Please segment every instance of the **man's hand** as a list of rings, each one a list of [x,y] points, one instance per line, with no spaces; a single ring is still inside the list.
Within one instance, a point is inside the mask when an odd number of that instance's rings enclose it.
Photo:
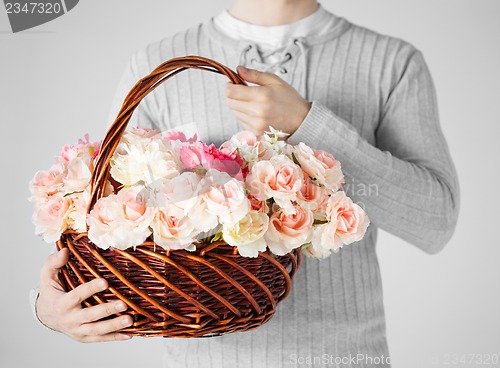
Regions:
[[[259,135],[269,130],[269,126],[289,134],[295,132],[302,123],[310,109],[311,104],[300,96],[300,94],[290,85],[277,76],[271,73],[260,72],[256,70],[244,68],[240,65],[237,69],[238,73],[244,80],[259,85],[257,86],[246,86],[229,83],[226,88],[226,93],[228,106],[232,109],[244,129],[249,130]]]
[[[94,294],[108,289],[107,282],[103,279],[96,279],[81,285],[66,294],[58,278],[59,269],[65,265],[69,258],[69,250],[65,248],[49,256],[40,273],[40,290],[36,305],[37,316],[42,323],[52,329],[63,333],[80,342],[99,342],[117,340],[129,340],[129,336],[115,332],[132,324],[131,316],[123,316],[104,321],[98,320],[126,310],[127,306],[122,301],[115,301],[87,308],[82,308],[81,303]]]

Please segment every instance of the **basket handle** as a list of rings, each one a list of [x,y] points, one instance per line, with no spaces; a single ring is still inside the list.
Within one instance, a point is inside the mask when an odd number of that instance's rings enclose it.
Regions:
[[[144,98],[157,87],[168,79],[185,70],[190,69],[197,69],[222,74],[226,76],[232,83],[237,84],[246,85],[246,83],[237,73],[225,66],[213,60],[204,57],[196,56],[186,56],[171,59],[162,63],[147,76],[138,81],[132,88],[125,99],[116,119],[109,128],[102,143],[99,153],[94,163],[94,168],[91,178],[91,188],[90,199],[87,211],[88,214],[92,209],[97,200],[101,198],[104,192],[110,168],[110,161],[124,133],[134,111],[142,100]]]

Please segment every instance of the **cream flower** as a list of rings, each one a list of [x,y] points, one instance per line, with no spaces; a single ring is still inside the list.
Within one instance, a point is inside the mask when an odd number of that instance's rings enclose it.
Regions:
[[[269,217],[265,214],[251,209],[240,221],[233,225],[227,224],[223,224],[223,229],[222,231],[224,240],[229,244],[237,247],[239,254],[246,257],[257,257],[259,251],[266,251],[266,243],[264,239],[264,235],[268,228]]]
[[[126,186],[130,186],[142,182],[147,184],[159,179],[167,179],[179,175],[178,166],[173,156],[164,146],[161,140],[154,140],[146,145],[137,144],[131,145],[121,143],[117,151],[111,160],[111,176],[120,183]]]
[[[209,169],[200,183],[198,191],[206,205],[208,212],[216,215],[221,222],[234,224],[243,218],[250,210],[250,202],[246,196],[245,192],[244,183],[236,179],[232,178],[229,174],[213,169]]]
[[[68,162],[67,166],[62,178],[64,185],[63,191],[67,194],[67,193],[78,192],[83,191],[89,184],[91,177],[90,161],[90,157],[77,157]]]

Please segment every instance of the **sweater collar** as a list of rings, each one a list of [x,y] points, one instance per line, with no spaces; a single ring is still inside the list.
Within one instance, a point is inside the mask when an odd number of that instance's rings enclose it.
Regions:
[[[206,32],[209,39],[214,41],[226,47],[229,47],[238,51],[239,52],[247,46],[249,42],[245,40],[237,40],[218,30],[214,23],[214,18],[212,17],[203,23],[203,27]],[[312,34],[301,38],[305,45],[312,46],[323,43],[336,38],[345,32],[351,27],[351,23],[344,18],[334,15],[335,21],[331,30],[322,35],[318,36]]]

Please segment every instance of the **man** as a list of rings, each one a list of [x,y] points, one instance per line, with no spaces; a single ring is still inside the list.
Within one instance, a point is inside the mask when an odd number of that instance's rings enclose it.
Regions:
[[[365,361],[357,361],[358,366],[389,366],[380,275],[375,248],[378,226],[429,253],[437,253],[453,235],[459,207],[459,190],[456,174],[439,123],[434,87],[422,54],[409,43],[362,28],[328,12],[314,0],[237,0],[230,9],[207,22],[147,46],[132,57],[119,88],[113,110],[113,119],[123,99],[134,83],[163,61],[178,56],[193,54],[209,57],[233,68],[239,65],[238,71],[251,86],[227,85],[223,78],[206,72],[186,71],[158,88],[142,102],[130,123],[166,130],[194,121],[201,140],[218,145],[242,128],[261,133],[272,127],[289,133],[288,142],[295,144],[301,141],[314,148],[330,152],[343,164],[348,194],[365,208],[372,222],[364,239],[323,261],[306,258],[294,281],[292,295],[281,304],[274,318],[265,325],[252,331],[205,339],[169,339],[165,341],[167,367],[173,367],[266,367],[308,365],[319,362],[349,366],[354,356],[366,356]],[[57,281],[57,271],[67,262],[68,252],[64,250],[49,257],[41,273],[40,293],[36,304],[39,318],[45,325],[81,341],[103,341],[126,339],[117,330],[131,323],[129,316],[95,322],[125,308],[118,301],[82,310],[80,302],[107,287],[103,280],[94,280],[66,294]]]

